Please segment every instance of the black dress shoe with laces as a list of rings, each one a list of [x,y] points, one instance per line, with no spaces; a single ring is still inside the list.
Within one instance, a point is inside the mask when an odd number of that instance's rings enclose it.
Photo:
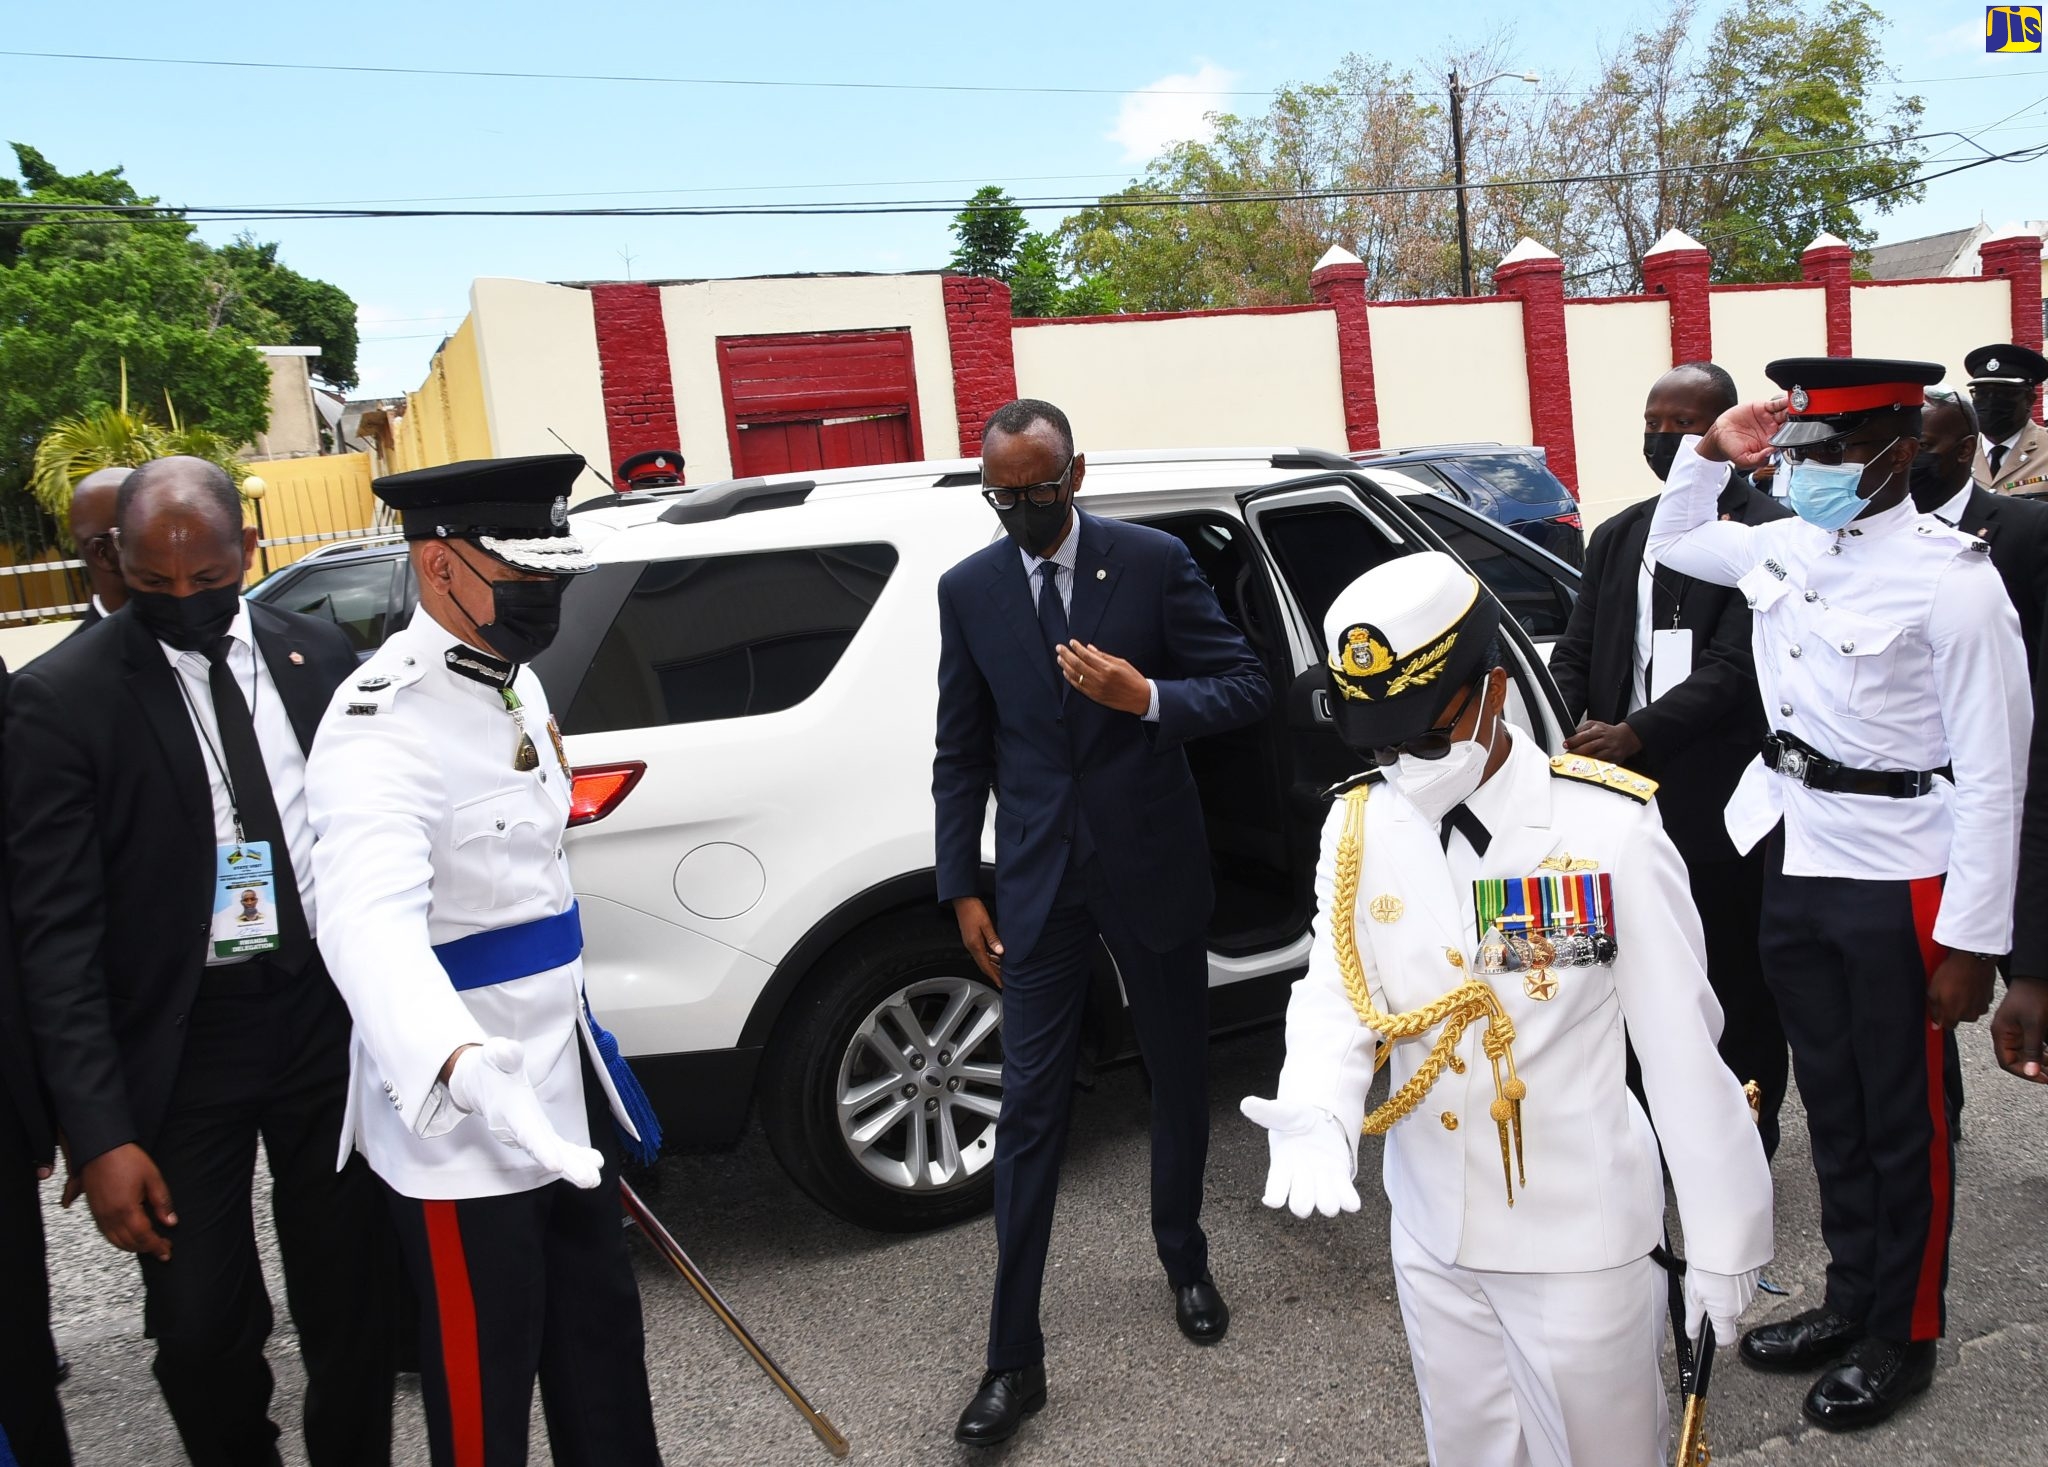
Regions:
[[[974,1446],[993,1445],[1007,1440],[1018,1432],[1024,1416],[1042,1410],[1047,1400],[1045,1369],[1042,1362],[1016,1371],[988,1371],[956,1424],[955,1441]]]
[[[1845,1318],[1825,1306],[1753,1328],[1741,1337],[1739,1352],[1744,1362],[1757,1369],[1771,1371],[1803,1371],[1838,1359],[1867,1332],[1861,1323]]]
[[[1937,1347],[1936,1341],[1905,1342],[1870,1336],[1857,1343],[1840,1363],[1820,1376],[1804,1398],[1803,1411],[1807,1419],[1830,1431],[1849,1431],[1871,1426],[1892,1416],[1904,1402],[1928,1389],[1934,1376]]]
[[[1181,1332],[1190,1340],[1199,1345],[1215,1344],[1224,1338],[1230,1321],[1230,1311],[1210,1276],[1204,1274],[1200,1280],[1175,1288],[1176,1318]]]

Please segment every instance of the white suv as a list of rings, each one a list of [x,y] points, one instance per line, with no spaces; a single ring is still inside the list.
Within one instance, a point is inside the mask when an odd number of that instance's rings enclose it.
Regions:
[[[842,1216],[878,1229],[931,1227],[986,1207],[1002,1083],[999,993],[983,983],[934,893],[931,779],[938,642],[935,584],[944,570],[1001,532],[978,491],[978,462],[959,460],[742,480],[691,490],[624,495],[579,506],[578,529],[601,564],[570,587],[559,641],[538,663],[578,772],[571,864],[582,907],[593,1008],[620,1037],[676,1143],[733,1141],[755,1102],[776,1154],[805,1191]],[[1374,563],[1425,547],[1459,551],[1503,601],[1518,721],[1558,748],[1563,716],[1537,645],[1563,631],[1578,574],[1529,542],[1398,476],[1315,450],[1091,453],[1082,503],[1091,514],[1146,523],[1183,539],[1280,694],[1262,723],[1189,745],[1217,881],[1210,964],[1214,1023],[1221,1030],[1275,1017],[1306,962],[1322,790],[1357,767],[1331,730],[1317,644],[1322,614],[1339,589]],[[1114,968],[1103,952],[1087,1037],[1102,1060],[1132,1052]]]

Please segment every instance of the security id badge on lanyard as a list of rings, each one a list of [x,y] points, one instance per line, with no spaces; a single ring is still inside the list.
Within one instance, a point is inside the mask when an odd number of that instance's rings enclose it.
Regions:
[[[271,843],[267,841],[244,841],[217,847],[216,893],[212,921],[213,956],[222,958],[254,955],[276,951],[280,946],[280,931]]]

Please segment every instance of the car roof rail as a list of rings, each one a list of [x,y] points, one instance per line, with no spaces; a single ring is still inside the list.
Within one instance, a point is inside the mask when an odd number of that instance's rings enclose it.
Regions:
[[[617,505],[637,505],[657,502],[656,496],[644,491],[616,491],[603,495],[593,495],[568,506],[567,513],[573,515]]]
[[[933,488],[955,488],[979,485],[983,482],[981,470],[978,468],[973,470],[953,472],[940,475],[933,483]]]
[[[1359,466],[1345,456],[1329,450],[1310,448],[1298,448],[1290,451],[1276,452],[1270,456],[1270,466],[1278,470],[1324,469],[1352,472]]]
[[[721,520],[740,513],[802,505],[817,486],[814,480],[774,480],[762,477],[735,480],[709,487],[664,509],[658,517],[662,523],[691,524]]]

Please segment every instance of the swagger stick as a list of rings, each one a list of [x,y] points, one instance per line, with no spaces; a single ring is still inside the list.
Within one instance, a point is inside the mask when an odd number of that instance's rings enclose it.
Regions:
[[[837,1458],[845,1458],[850,1448],[846,1437],[810,1403],[746,1330],[719,1294],[661,1222],[654,1216],[630,1185],[620,1181],[621,1202],[629,1219],[692,1287],[784,1395],[798,1409],[825,1447]]]

